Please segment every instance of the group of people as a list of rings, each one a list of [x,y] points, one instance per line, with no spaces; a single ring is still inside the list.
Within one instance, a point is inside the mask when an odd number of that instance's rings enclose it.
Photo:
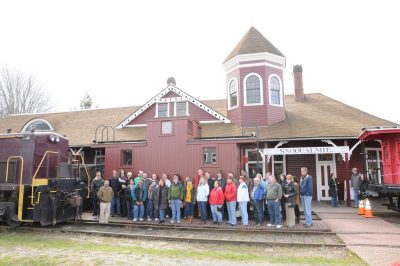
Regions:
[[[269,173],[264,178],[260,173],[252,180],[244,170],[237,179],[230,171],[224,179],[223,174],[220,170],[215,177],[211,177],[210,173],[199,169],[193,178],[189,177],[182,178],[179,174],[174,174],[170,180],[167,174],[162,174],[160,179],[155,173],[150,177],[140,170],[135,178],[130,171],[125,177],[124,169],[118,173],[115,169],[112,176],[107,180],[102,179],[101,172],[97,172],[91,184],[94,208],[93,215],[101,223],[108,223],[109,216],[119,215],[126,216],[136,222],[146,219],[150,221],[154,220],[164,224],[166,218],[171,217],[170,223],[180,223],[183,216],[189,223],[193,223],[193,216],[199,216],[201,224],[206,224],[209,217],[212,218],[212,223],[221,225],[225,213],[227,213],[228,224],[234,227],[237,223],[237,217],[241,217],[241,225],[249,225],[249,212],[253,211],[254,219],[257,226],[261,226],[264,221],[268,221],[267,226],[281,228],[285,219],[287,226],[291,227],[300,222],[300,211],[299,207],[301,198],[306,219],[305,227],[309,227],[313,224],[311,214],[311,204],[313,189],[313,182],[306,167],[301,167],[301,179],[297,180],[294,176],[281,174],[278,179]]]

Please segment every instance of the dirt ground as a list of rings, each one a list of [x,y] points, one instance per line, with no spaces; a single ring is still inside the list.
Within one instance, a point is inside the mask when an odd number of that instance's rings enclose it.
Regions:
[[[283,265],[365,265],[365,263],[345,248],[300,248],[235,246],[157,241],[153,241],[108,237],[100,237],[91,235],[62,233],[34,233],[23,231],[16,231],[8,229],[0,229],[0,265],[108,265],[189,265],[193,266],[202,265]]]

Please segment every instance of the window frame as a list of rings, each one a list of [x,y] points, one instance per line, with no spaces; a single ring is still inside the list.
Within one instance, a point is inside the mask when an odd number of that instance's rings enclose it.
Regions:
[[[30,131],[26,131],[28,127],[32,124],[36,122],[42,122],[46,124],[47,124],[50,129],[48,130],[39,130],[35,129],[35,131],[42,132],[50,132],[54,131],[54,128],[52,126],[47,120],[43,119],[33,119],[29,121],[24,125],[24,126],[21,131],[22,132],[28,132]]]
[[[275,155],[271,156],[271,167],[272,165],[271,171],[273,176],[278,180],[279,178],[279,176],[276,176],[275,171],[274,165],[277,164],[283,164],[283,172],[281,173],[286,174],[287,167],[286,162],[286,155],[283,154],[282,157],[283,155],[283,160],[275,160],[274,156],[277,156]]]
[[[228,110],[232,110],[238,108],[240,104],[240,99],[239,94],[240,96],[239,89],[239,84],[237,79],[235,78],[231,78],[228,83],[227,91],[228,97]],[[236,84],[236,90],[237,88],[236,94],[237,100],[237,104],[234,106],[231,105],[231,101],[230,84],[233,82],[237,83]]]
[[[132,166],[133,164],[133,149],[125,148],[121,149],[120,150],[120,166]],[[124,160],[122,159],[124,159],[123,155],[124,151],[130,151],[131,153],[131,160],[130,164],[124,164]]]
[[[160,128],[161,132],[160,132],[162,136],[168,136],[173,135],[174,130],[173,129],[173,121],[171,120],[163,120],[162,122],[161,120],[161,124]],[[169,133],[164,133],[163,130],[163,124],[165,123],[170,123],[171,125],[171,132]]]
[[[282,107],[283,107],[283,86],[281,78],[277,75],[275,74],[271,74],[268,79],[269,99],[269,104],[273,106]],[[272,95],[271,90],[272,92],[271,84],[271,80],[273,77],[277,78],[278,81],[280,86],[279,91],[280,104],[276,104],[272,103]]]
[[[243,88],[244,98],[244,106],[256,106],[263,105],[264,103],[264,95],[263,84],[263,80],[261,76],[259,74],[255,73],[248,73],[243,80]],[[248,103],[247,100],[247,79],[253,75],[259,78],[260,84],[260,102],[258,103]]]
[[[169,102],[157,102],[156,105],[155,118],[166,118],[170,117],[170,106]],[[167,106],[167,116],[159,116],[159,104],[166,104]]]
[[[189,105],[188,103],[190,102],[186,101],[178,101],[174,103],[174,117],[180,117],[189,116]],[[186,103],[186,111],[185,115],[177,115],[177,104],[179,103]]]

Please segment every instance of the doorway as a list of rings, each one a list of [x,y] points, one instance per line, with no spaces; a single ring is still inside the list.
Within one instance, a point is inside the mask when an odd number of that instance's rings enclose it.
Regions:
[[[316,176],[317,182],[317,199],[318,201],[323,200],[330,200],[331,198],[329,195],[329,187],[328,182],[329,176],[332,172],[336,174],[336,167],[335,154],[316,154],[316,168],[317,178]]]

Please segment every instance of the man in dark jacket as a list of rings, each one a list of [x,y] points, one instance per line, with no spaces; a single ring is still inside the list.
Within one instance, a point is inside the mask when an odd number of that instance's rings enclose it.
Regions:
[[[100,211],[99,201],[97,196],[99,189],[103,186],[104,182],[104,181],[101,176],[101,172],[99,171],[96,172],[96,176],[93,180],[91,184],[91,188],[93,199],[93,218],[98,218]]]
[[[311,227],[313,224],[311,212],[312,212],[312,204],[313,186],[313,182],[312,178],[313,177],[308,174],[308,170],[306,167],[302,167],[301,170],[300,192],[304,213],[306,220],[305,227]]]
[[[114,195],[111,202],[110,212],[111,218],[112,216],[113,218],[116,211],[118,215],[121,215],[120,206],[120,201],[119,194],[118,194],[121,188],[121,186],[118,180],[118,175],[116,170],[113,170],[113,174],[111,178],[110,176],[109,182],[110,186],[111,187],[113,191],[113,195]]]

